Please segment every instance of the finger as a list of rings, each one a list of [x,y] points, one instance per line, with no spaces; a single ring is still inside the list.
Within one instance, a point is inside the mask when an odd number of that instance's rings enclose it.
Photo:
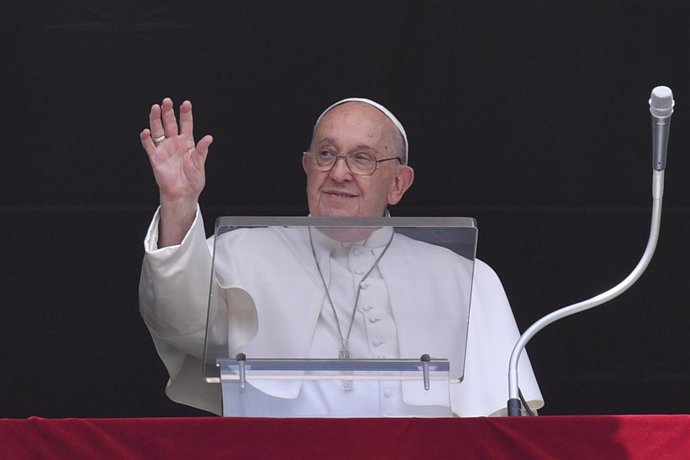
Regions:
[[[154,104],[151,108],[149,115],[149,119],[150,135],[153,138],[158,138],[164,136],[164,132],[161,117],[161,108],[158,104]]]
[[[210,146],[213,141],[213,137],[210,135],[205,135],[197,144],[196,149],[199,154],[199,157],[203,165],[205,163],[208,152]]]
[[[178,135],[178,128],[176,119],[173,107],[173,101],[169,98],[165,98],[161,105],[162,117],[162,121],[164,133],[165,137],[174,137]]]
[[[190,101],[184,101],[180,107],[180,134],[188,136],[193,139],[193,126],[192,105]]]
[[[151,136],[151,131],[148,129],[144,129],[140,134],[140,140],[143,147],[149,157],[153,155],[156,150],[156,146]]]

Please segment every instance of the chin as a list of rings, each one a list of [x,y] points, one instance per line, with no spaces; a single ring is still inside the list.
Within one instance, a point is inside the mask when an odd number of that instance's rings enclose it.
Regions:
[[[358,209],[334,208],[330,208],[325,210],[320,210],[315,213],[311,213],[312,216],[317,217],[359,217],[363,218],[370,217],[381,217],[385,215],[385,210],[381,211],[368,211]]]
[[[352,198],[350,203],[340,201],[335,203],[331,200],[326,199],[317,201],[314,211],[310,207],[310,215],[316,217],[380,217],[384,215],[385,210],[375,210],[367,208],[363,209],[361,200],[354,198]]]

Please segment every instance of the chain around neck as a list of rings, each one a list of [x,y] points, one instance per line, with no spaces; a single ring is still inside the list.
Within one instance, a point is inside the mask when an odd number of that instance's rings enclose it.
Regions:
[[[367,272],[359,282],[356,293],[355,301],[352,310],[350,321],[346,335],[343,335],[342,329],[334,303],[331,297],[329,289],[318,261],[314,245],[311,231],[311,227],[308,227],[308,232],[310,245],[313,257],[328,300],[336,322],[337,329],[341,343],[341,349],[339,353],[339,358],[350,358],[349,345],[349,340],[353,326],[362,283],[367,279],[372,272],[378,265],[381,259],[388,249],[392,242],[395,232],[391,232],[391,235],[383,249]]]

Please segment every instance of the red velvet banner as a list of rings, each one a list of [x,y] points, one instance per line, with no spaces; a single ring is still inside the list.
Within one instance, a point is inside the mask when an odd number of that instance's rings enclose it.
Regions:
[[[89,458],[203,459],[266,458],[294,459],[315,458],[435,459],[458,458],[501,459],[585,459],[669,459],[690,458],[690,415],[657,416],[552,416],[511,418],[393,419],[280,419],[232,418],[63,419],[53,420],[34,417],[26,420],[0,419],[0,459]]]

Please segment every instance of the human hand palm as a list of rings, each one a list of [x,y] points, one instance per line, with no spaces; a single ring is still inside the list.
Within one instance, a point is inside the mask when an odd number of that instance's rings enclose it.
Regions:
[[[158,145],[149,157],[157,183],[162,192],[172,197],[197,196],[201,193],[205,183],[204,157],[198,150],[194,144],[194,140],[183,134],[166,140]]]
[[[153,105],[149,117],[150,128],[143,130],[140,136],[142,144],[149,158],[162,198],[174,201],[180,200],[196,202],[205,184],[205,171],[204,166],[209,147],[213,139],[207,135],[195,144],[193,134],[192,108],[190,101],[185,101],[180,107],[180,119],[179,128],[174,114],[172,100],[166,97],[161,105]]]

